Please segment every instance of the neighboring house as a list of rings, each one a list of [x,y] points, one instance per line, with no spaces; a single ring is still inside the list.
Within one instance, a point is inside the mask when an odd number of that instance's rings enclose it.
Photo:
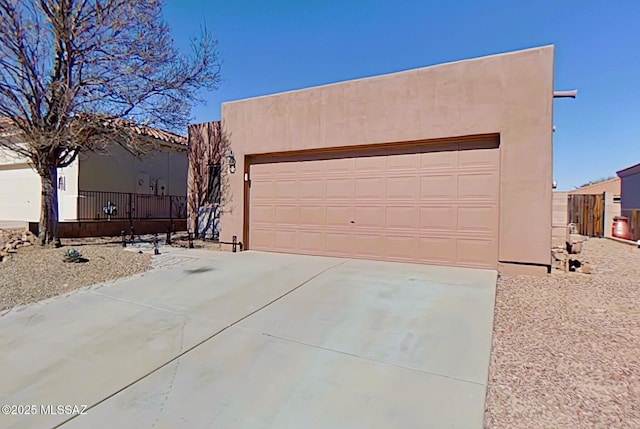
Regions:
[[[607,237],[611,236],[613,222],[615,217],[621,216],[621,181],[619,177],[589,184],[573,190],[566,193],[570,199],[574,196],[581,195],[585,197],[573,197],[578,199],[569,203],[569,212],[572,208],[577,208],[582,212],[581,216],[584,216],[584,208],[585,204],[590,207],[588,203],[588,198],[597,198],[602,199],[601,195],[604,195],[603,203],[598,205],[593,206],[593,209],[586,212],[589,218],[585,223],[599,223],[601,226],[591,229],[601,231],[601,235]],[[589,236],[584,228],[588,225],[579,225],[579,232]],[[574,221],[571,219],[567,218],[567,222]],[[599,196],[597,197],[586,197],[588,196]]]
[[[148,127],[135,127],[135,131],[149,140],[155,146],[139,159],[130,151],[115,143],[108,145],[104,152],[92,152],[80,154],[70,166],[58,169],[58,179],[59,221],[64,222],[81,220],[132,219],[186,218],[187,138],[172,133]],[[0,221],[38,222],[40,217],[41,199],[41,178],[30,166],[26,160],[5,149],[0,148]],[[2,129],[0,123],[0,132],[9,132]]]
[[[568,192],[569,195],[588,194],[601,194],[606,192],[612,194],[614,202],[620,202],[621,188],[621,178],[611,178],[613,179],[606,180],[599,182],[589,184],[573,190]]]
[[[633,240],[640,240],[640,163],[619,171],[618,170],[617,174],[621,181],[621,214],[629,219],[630,227]]]
[[[222,104],[222,125],[233,150],[237,173],[223,166],[224,180],[228,181],[227,199],[220,218],[220,240],[230,242],[235,235],[248,249],[267,251],[494,269],[507,273],[546,273],[551,267],[552,131],[554,48],[549,46],[226,103]]]

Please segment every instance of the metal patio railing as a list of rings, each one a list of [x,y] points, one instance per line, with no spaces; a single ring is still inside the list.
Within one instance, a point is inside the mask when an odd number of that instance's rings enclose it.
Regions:
[[[112,219],[127,220],[156,219],[187,219],[187,200],[186,196],[153,195],[117,192],[91,191],[84,191],[79,191],[78,220],[108,220]]]

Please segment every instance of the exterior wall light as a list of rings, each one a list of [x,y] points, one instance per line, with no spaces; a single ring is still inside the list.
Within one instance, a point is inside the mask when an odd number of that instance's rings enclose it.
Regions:
[[[232,174],[235,173],[236,169],[236,162],[234,154],[232,150],[230,150],[227,156],[229,172]]]

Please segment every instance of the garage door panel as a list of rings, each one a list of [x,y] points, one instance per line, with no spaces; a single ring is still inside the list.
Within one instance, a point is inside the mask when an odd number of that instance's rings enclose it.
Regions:
[[[326,171],[326,164],[327,164],[325,160],[311,160],[306,162],[304,169],[300,171],[300,177],[311,176],[318,176],[323,177]]]
[[[301,200],[318,200],[322,201],[325,197],[325,181],[322,179],[302,179],[299,183],[299,195]]]
[[[386,200],[417,200],[419,192],[419,178],[415,176],[405,176],[386,177]]]
[[[336,256],[492,268],[497,267],[499,198],[499,149],[491,141],[479,143],[479,149],[471,149],[471,143],[450,143],[433,146],[382,150],[362,156],[362,152],[336,153],[323,159],[282,162],[286,157],[281,157],[274,164],[288,164],[284,167],[267,164],[251,165],[250,170],[251,179],[249,225],[249,249]]]
[[[369,232],[371,233],[353,234],[354,246],[354,253],[359,257],[369,257],[384,258],[385,254],[385,240],[383,235],[375,232]]]
[[[273,229],[269,228],[261,228],[257,226],[254,226],[251,231],[251,242],[253,247],[257,249],[275,249],[274,244],[274,234]]]
[[[438,151],[436,147],[428,148],[426,152],[423,152],[420,156],[420,167],[422,171],[431,170],[446,170],[456,168],[458,163],[458,152],[454,150],[448,150],[451,148],[447,146],[444,151]]]
[[[347,257],[352,256],[354,251],[353,246],[353,238],[352,234],[346,233],[342,233],[328,232],[326,235],[326,247],[328,254],[338,256],[343,256]]]
[[[418,239],[412,236],[400,236],[387,234],[386,241],[386,256],[391,259],[408,261],[416,260],[418,256],[415,251],[417,247]]]
[[[346,177],[347,178],[332,178],[326,180],[326,196],[325,196],[327,200],[338,200],[353,201],[355,194],[355,184],[353,178]]]
[[[301,250],[308,252],[316,252],[321,253],[326,251],[325,233],[320,231],[308,231],[304,230],[299,232],[299,246]]]
[[[333,159],[327,160],[326,168],[326,172],[330,174],[331,173],[352,173],[355,169],[355,158],[346,158],[342,159]]]
[[[376,206],[362,206],[358,205],[354,207],[354,219],[357,219],[357,227],[372,227],[381,229],[384,229],[386,225],[385,207],[380,205]]]
[[[413,176],[417,172],[420,165],[420,159],[414,154],[401,154],[387,157],[387,162],[386,167],[389,172],[398,172],[396,171],[410,172]]]
[[[456,239],[452,237],[419,237],[419,259],[428,263],[449,263],[456,260]]]
[[[384,179],[380,177],[374,177],[372,178],[363,178],[355,179],[355,200],[374,200],[379,201],[384,198],[385,190],[385,186]]]
[[[474,233],[486,233],[490,234],[494,231],[497,215],[497,206],[479,206],[477,207],[462,207],[458,208],[457,226],[457,230]]]
[[[294,225],[294,226],[300,224],[299,207],[295,205],[277,205],[275,211],[275,223],[285,225],[287,224]]]
[[[273,169],[272,174],[276,176],[282,176],[287,177],[285,176],[297,177],[299,170],[299,163],[295,162],[280,162],[282,163],[264,164],[262,165],[269,165]]]
[[[379,173],[385,171],[386,167],[386,157],[382,156],[367,156],[363,157],[355,158],[355,171],[359,173]]]
[[[257,164],[252,166],[252,179],[258,181],[263,180],[268,181],[272,181],[277,169],[277,164],[269,163],[271,164]]]
[[[420,200],[440,199],[455,200],[458,195],[458,187],[456,175],[452,174],[446,175],[432,175],[422,176],[420,179]]]
[[[354,210],[353,206],[326,206],[326,226],[348,226],[354,218]]]
[[[456,228],[456,207],[449,205],[445,205],[441,206],[424,206],[419,208],[420,216],[420,222],[419,226],[421,230],[439,230],[453,233]]]
[[[252,209],[253,215],[255,219],[254,223],[259,224],[265,224],[270,225],[275,222],[275,206],[271,205],[265,205],[256,203]]]
[[[486,267],[491,261],[489,255],[494,255],[497,251],[497,242],[494,238],[488,237],[484,239],[480,238],[473,239],[465,238],[458,239],[458,259],[466,265],[470,265],[482,267]]]
[[[291,200],[292,201],[297,201],[299,198],[299,182],[295,179],[290,179],[288,180],[278,180],[275,185],[276,192],[275,195],[278,200],[283,201]]]
[[[496,175],[491,172],[482,172],[484,173],[464,174],[460,174],[458,177],[458,197],[462,199],[466,198],[477,199],[482,199],[490,201],[496,201],[498,192],[498,181]]]
[[[463,150],[459,152],[459,167],[489,167],[491,168],[498,167],[499,162],[498,151],[489,149],[483,150]]]
[[[385,218],[386,222],[386,228],[398,228],[417,229],[419,226],[419,208],[416,206],[397,206],[387,205],[385,208],[386,214]]]
[[[325,225],[325,207],[320,205],[300,205],[300,225],[307,226],[321,226]]]
[[[287,251],[294,251],[299,249],[298,236],[298,231],[294,230],[279,229],[274,231],[275,242],[274,244],[275,248],[280,249]]]
[[[275,193],[275,182],[271,180],[266,180],[252,179],[252,191],[251,195],[252,199],[257,202],[265,200],[269,202],[273,200],[273,197]]]

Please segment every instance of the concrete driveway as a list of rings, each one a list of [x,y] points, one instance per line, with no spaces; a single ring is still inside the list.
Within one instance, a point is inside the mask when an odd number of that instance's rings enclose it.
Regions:
[[[296,428],[482,428],[490,356],[496,271],[480,270],[256,252],[231,253],[191,251],[191,262],[86,290],[12,312],[0,318],[0,405],[14,405],[15,412],[24,412],[27,405],[33,415],[0,415],[1,428]],[[84,411],[82,415],[66,413]]]

